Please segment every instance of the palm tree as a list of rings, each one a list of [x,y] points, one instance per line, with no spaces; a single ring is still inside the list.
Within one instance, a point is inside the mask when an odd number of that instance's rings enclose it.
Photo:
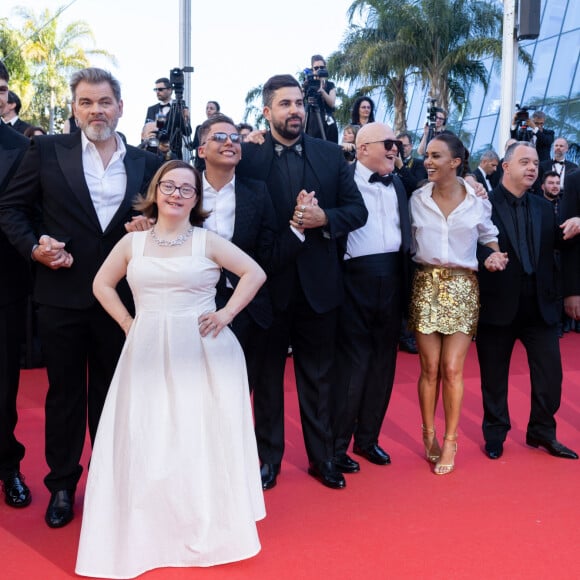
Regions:
[[[355,0],[349,9],[350,28],[339,51],[329,59],[329,68],[334,75],[357,85],[363,84],[368,91],[379,89],[395,112],[395,131],[402,131],[405,127],[407,83],[414,80],[428,87],[430,97],[437,100],[438,105],[448,111],[451,103],[461,112],[466,104],[466,87],[476,82],[487,89],[489,74],[482,60],[490,56],[501,59],[501,35],[502,11],[499,4],[483,0]],[[531,69],[531,57],[520,49],[520,58]],[[353,24],[355,16],[364,21],[364,27]]]
[[[48,120],[49,134],[54,132],[55,116],[61,124],[67,116],[66,102],[69,95],[68,80],[73,71],[89,66],[89,56],[100,55],[106,57],[114,64],[115,60],[111,54],[104,50],[92,48],[85,48],[87,41],[94,43],[94,36],[88,24],[83,21],[77,21],[67,24],[60,30],[58,17],[63,9],[59,9],[53,14],[47,8],[37,16],[32,9],[21,7],[15,10],[24,20],[21,32],[27,40],[22,49],[23,56],[30,62],[33,73],[34,92],[28,117],[37,123]]]

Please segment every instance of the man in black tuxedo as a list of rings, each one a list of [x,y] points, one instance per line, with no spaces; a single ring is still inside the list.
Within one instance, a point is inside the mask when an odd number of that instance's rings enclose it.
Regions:
[[[539,168],[539,175],[534,188],[536,191],[539,186],[540,188],[543,181],[543,175],[548,172],[554,172],[560,177],[560,189],[562,193],[565,188],[565,180],[567,175],[579,168],[578,165],[566,159],[566,155],[569,148],[567,140],[563,137],[559,137],[554,141],[553,148],[553,158],[541,162]]]
[[[345,487],[344,477],[333,464],[333,436],[331,427],[330,410],[338,308],[343,298],[343,288],[337,240],[366,223],[367,211],[339,146],[324,140],[311,138],[304,133],[305,111],[302,90],[297,80],[290,75],[276,75],[268,80],[263,87],[264,115],[270,125],[270,131],[262,136],[263,144],[243,143],[241,160],[236,174],[266,181],[276,212],[278,233],[293,227],[294,243],[299,246],[295,258],[270,276],[268,284],[274,309],[274,322],[268,333],[268,344],[263,354],[265,367],[259,381],[254,386],[254,411],[263,487],[269,489],[275,485],[284,449],[284,372],[288,345],[292,345],[303,434],[309,462],[308,473],[330,488]]]
[[[560,206],[560,216],[563,221],[561,226],[565,239],[575,238],[564,246],[562,253],[562,267],[564,275],[563,291],[565,312],[568,316],[576,321],[576,325],[580,323],[580,262],[580,230],[580,170],[576,170],[568,175],[564,192]]]
[[[171,150],[178,160],[183,158],[183,137],[187,137],[191,135],[192,131],[189,121],[189,109],[184,106],[180,112],[176,102],[172,100],[173,89],[169,78],[163,77],[156,80],[154,90],[159,101],[157,104],[148,107],[144,126],[142,130],[142,142],[146,142],[154,138],[158,138],[160,133],[164,131],[169,137]]]
[[[18,117],[21,109],[21,101],[17,94],[9,90],[8,95],[8,101],[4,109],[2,116],[2,120],[23,135],[31,125]]]
[[[497,173],[497,169],[499,164],[499,157],[495,151],[491,150],[487,150],[481,156],[479,165],[473,174],[478,182],[482,184],[488,194],[498,184],[493,182],[493,176]]]
[[[19,383],[20,363],[20,348],[24,334],[26,301],[29,291],[29,267],[0,229],[0,270],[2,274],[0,285],[0,478],[6,502],[10,507],[24,507],[30,504],[31,494],[20,471],[20,463],[24,456],[25,448],[16,438],[14,433],[17,422],[17,395]],[[11,128],[0,120],[0,202],[8,184],[30,143],[28,139]],[[0,116],[7,105],[9,73],[0,60]]]
[[[526,443],[533,447],[543,447],[554,456],[576,460],[578,455],[557,440],[555,415],[561,403],[562,369],[557,326],[561,315],[558,274],[554,253],[561,235],[553,208],[546,200],[528,192],[538,174],[538,154],[530,142],[516,142],[507,149],[503,165],[504,172],[502,182],[489,196],[493,207],[492,218],[499,231],[499,247],[508,254],[509,262],[505,270],[491,275],[481,266],[479,272],[481,309],[477,338],[477,349],[480,367],[484,411],[483,430],[486,454],[493,460],[501,457],[506,436],[511,427],[508,406],[508,384],[510,361],[515,341],[519,339],[526,350],[530,368],[531,386],[531,409],[526,435]],[[490,252],[486,247],[479,247],[478,258],[482,265]]]
[[[368,123],[359,130],[356,137],[357,159],[353,165],[354,179],[363,197],[369,216],[365,225],[349,233],[346,238],[344,260],[345,299],[340,311],[336,367],[336,407],[332,417],[336,436],[334,463],[342,473],[355,473],[361,468],[346,452],[354,435],[353,452],[378,465],[391,464],[390,455],[379,446],[379,435],[391,396],[394,381],[399,333],[404,306],[408,273],[411,232],[406,190],[400,179],[393,173],[400,146],[390,126],[380,123]]]
[[[62,527],[73,518],[74,493],[82,470],[80,463],[87,424],[93,442],[104,400],[124,341],[123,332],[100,306],[93,296],[92,283],[95,274],[108,253],[125,232],[125,223],[133,216],[132,204],[136,195],[145,190],[160,161],[153,155],[125,144],[114,130],[123,111],[119,82],[106,71],[94,67],[74,72],[71,81],[73,113],[81,130],[72,134],[36,137],[33,141],[0,202],[0,223],[10,241],[26,259],[36,262],[34,299],[38,304],[39,333],[47,368],[49,387],[46,400],[45,453],[50,472],[44,480],[51,496],[45,519],[49,527]],[[118,289],[129,305],[131,293],[124,282]],[[32,219],[39,210],[39,221]]]
[[[271,271],[277,226],[273,205],[266,186],[264,182],[235,176],[235,170],[241,158],[241,138],[232,119],[218,112],[202,124],[199,131],[200,141],[198,153],[205,162],[203,177],[203,209],[211,213],[202,226],[211,230],[233,243],[256,260],[267,271]],[[272,308],[267,288],[265,284],[245,309],[236,316],[231,326],[244,351],[248,372],[250,389],[258,379],[263,362],[266,335],[265,331],[272,323]],[[218,308],[223,307],[230,298],[239,279],[234,273],[223,271],[217,286],[216,303]]]

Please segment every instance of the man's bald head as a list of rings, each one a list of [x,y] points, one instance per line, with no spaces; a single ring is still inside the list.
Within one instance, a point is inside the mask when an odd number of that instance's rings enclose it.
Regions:
[[[358,131],[356,139],[357,151],[357,162],[363,165],[373,172],[383,175],[387,175],[393,173],[395,165],[395,160],[399,154],[398,147],[393,143],[396,141],[395,134],[390,126],[382,123],[374,122],[365,125]],[[386,140],[392,140],[393,144],[390,147]]]
[[[359,130],[356,137],[356,143],[357,149],[361,144],[370,143],[376,141],[383,141],[386,139],[395,139],[395,134],[393,130],[389,125],[383,123],[373,122],[372,123],[368,123],[362,126]]]

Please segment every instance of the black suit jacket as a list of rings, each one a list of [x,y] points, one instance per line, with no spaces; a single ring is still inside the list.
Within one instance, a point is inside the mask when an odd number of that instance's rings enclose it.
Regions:
[[[577,236],[564,245],[561,253],[562,259],[563,281],[563,296],[580,296],[580,236]],[[572,217],[576,217],[580,216],[580,169],[572,172],[566,177],[565,182],[564,194],[560,204],[560,213],[562,221]]]
[[[478,166],[473,173],[473,174],[478,182],[482,184],[488,194],[491,190],[486,181],[486,177],[483,172]],[[490,175],[488,179],[493,189],[493,185],[491,182],[491,177]]]
[[[481,308],[480,313],[480,323],[504,326],[512,323],[518,311],[523,274],[518,248],[516,233],[505,190],[501,184],[492,191],[489,197],[492,204],[492,220],[499,230],[498,241],[501,251],[508,253],[509,262],[505,270],[500,272],[488,272],[482,264],[493,250],[484,246],[478,246],[479,275]],[[561,313],[561,305],[559,301],[559,270],[554,251],[560,244],[561,237],[552,205],[544,199],[533,195],[527,195],[529,213],[531,217],[533,253],[536,270],[535,275],[538,307],[543,321],[549,325],[558,323]]]
[[[542,130],[538,130],[536,134],[536,141],[535,145],[538,156],[540,162],[550,159],[551,148],[554,141],[555,135],[554,131],[549,129],[544,129]],[[518,130],[511,129],[510,133],[511,137],[517,139]]]
[[[0,270],[2,274],[0,284],[0,306],[4,306],[20,299],[27,295],[29,288],[29,267],[27,263],[9,242],[1,229],[0,232]],[[4,198],[5,191],[22,158],[30,144],[30,140],[15,131],[8,125],[0,121],[0,203]]]
[[[74,257],[73,267],[54,270],[39,264],[36,268],[34,298],[38,303],[58,307],[77,309],[89,308],[96,301],[92,292],[92,282],[98,269],[112,248],[125,233],[124,223],[137,213],[131,208],[137,193],[145,193],[148,183],[161,162],[156,156],[128,145],[124,161],[127,177],[125,197],[106,230],[102,231],[84,176],[82,162],[81,131],[71,134],[35,137],[0,202],[0,224],[7,236],[26,260],[30,261],[31,252],[40,235],[47,234],[66,244],[66,248]],[[118,286],[123,299],[129,299],[128,288],[124,282]],[[40,209],[41,222],[36,225],[33,214]]]
[[[535,193],[542,195],[541,185],[543,177],[546,172],[552,171],[553,166],[552,159],[550,158],[539,163],[538,177],[532,188]],[[578,165],[565,159],[564,166],[565,166],[564,179],[564,185],[566,184],[566,180],[570,174],[577,169],[578,169]]]
[[[10,124],[11,127],[18,132],[22,134],[26,131],[26,129],[32,126],[28,123],[18,118],[14,124]]]
[[[293,259],[270,276],[269,284],[273,305],[283,311],[289,303],[296,271],[308,303],[315,312],[324,313],[336,308],[341,302],[343,294],[341,271],[337,245],[337,239],[365,224],[368,213],[339,145],[303,134],[303,153],[305,160],[303,187],[306,191],[315,191],[319,205],[326,213],[329,222],[325,227],[305,230],[305,242],[301,244],[293,233],[289,232],[289,221],[292,217],[298,192],[291,199],[272,186],[274,151],[271,134],[267,132],[263,146],[245,142],[242,147],[242,159],[237,169],[237,174],[262,180],[267,183],[276,214],[278,232],[283,232],[296,238],[292,243],[301,245]]]
[[[419,186],[420,182],[427,179],[427,174],[422,159],[416,158],[412,158],[406,163],[405,163],[401,169],[395,169],[395,174],[398,175],[404,186],[408,196],[410,196]]]

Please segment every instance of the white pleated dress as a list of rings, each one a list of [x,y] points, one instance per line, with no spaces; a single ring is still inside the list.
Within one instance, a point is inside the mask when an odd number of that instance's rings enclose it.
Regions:
[[[210,566],[249,558],[261,550],[255,522],[265,516],[265,512],[244,356],[239,343],[229,328],[224,328],[217,337],[201,337],[198,328],[198,315],[215,309],[215,288],[220,272],[219,266],[205,257],[206,230],[195,228],[191,239],[192,256],[161,258],[143,256],[147,232],[134,232],[127,277],[135,299],[136,316],[120,358],[100,420],[88,476],[76,573],[87,577],[132,578],[148,570],[161,567]]]

